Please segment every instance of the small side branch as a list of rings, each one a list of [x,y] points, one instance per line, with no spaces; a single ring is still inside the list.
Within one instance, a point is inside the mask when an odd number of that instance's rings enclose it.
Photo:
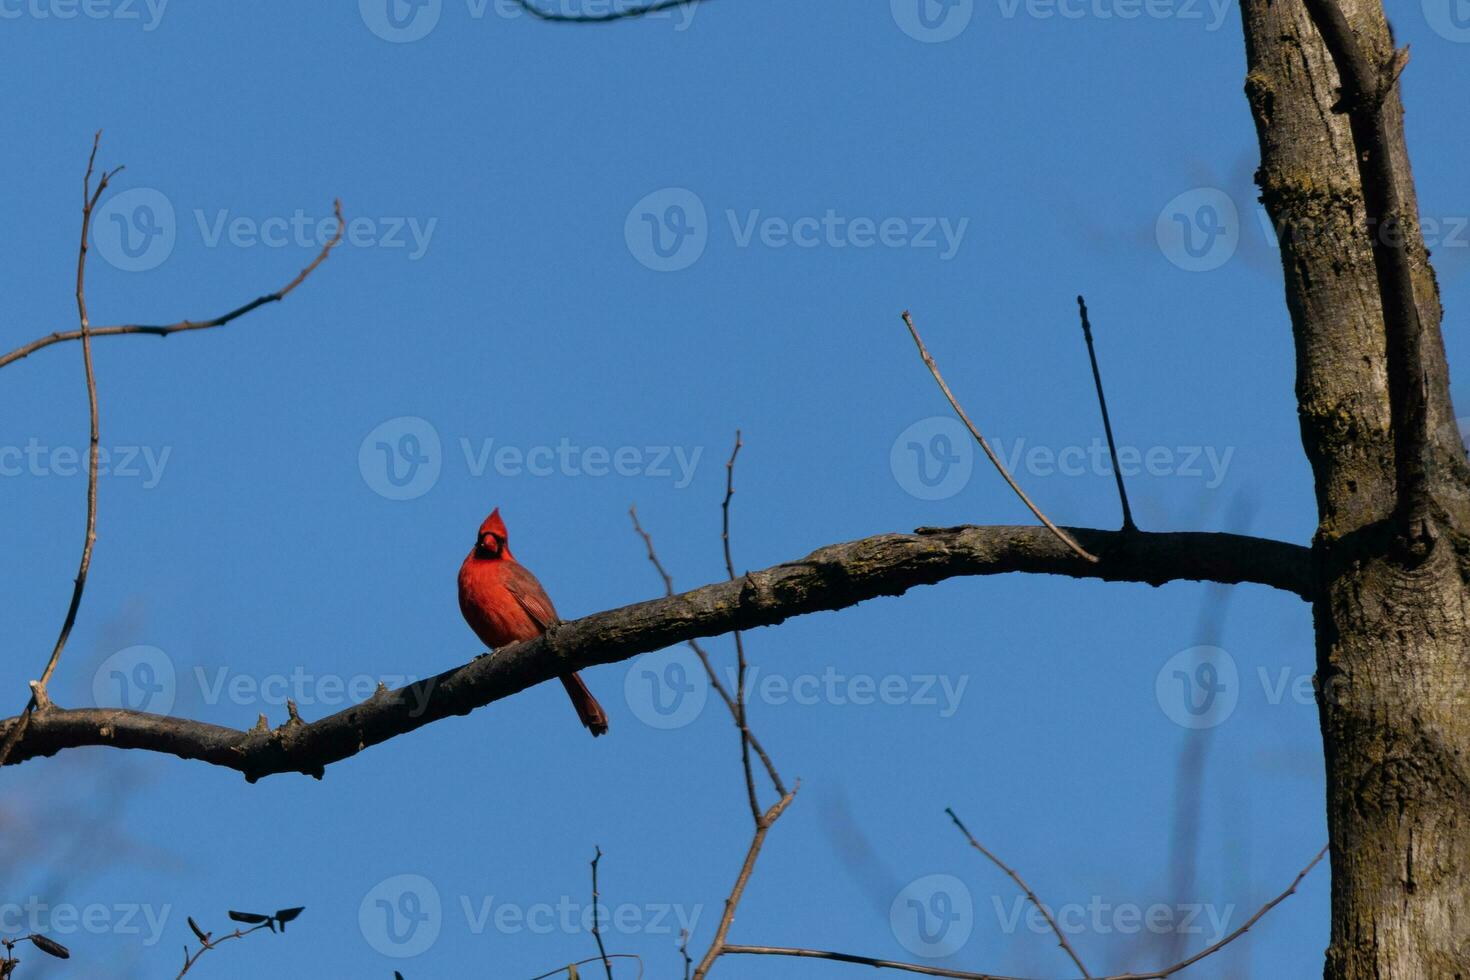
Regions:
[[[1112,465],[1121,505],[1124,531],[1137,530],[1130,508],[1123,476],[1119,463],[1117,450],[1095,350],[1088,312],[1084,297],[1079,294],[1077,298],[1082,329],[1094,379]]]
[[[805,948],[762,946],[728,945],[723,948],[724,953],[732,955],[765,955],[822,959],[938,977],[955,978],[959,980],[1026,980],[1022,978],[994,974],[960,971],[931,966],[884,960],[852,954]],[[1296,891],[1301,882],[1328,852],[1325,846],[1311,862],[1304,867],[1286,890],[1265,904],[1241,927],[1220,940],[1190,957],[1157,971],[1145,973],[1112,974],[1096,980],[1165,980],[1221,950],[1242,936],[1264,916]]]
[[[921,338],[909,312],[904,311],[902,318],[918,348],[924,362],[950,404],[1001,476],[1037,519],[1078,556],[1089,562],[1097,562],[1098,558],[1083,548],[1076,540],[1054,524],[1034,503],[1021,488],[992,449],[988,442],[967,414],[943,378],[937,365]]]
[[[1091,975],[1049,910],[1038,898],[1034,892],[1018,873],[978,841],[956,814],[952,808],[946,808],[946,812],[973,849],[981,854],[1013,880],[1032,904],[1042,915],[1057,938],[1060,946],[1082,973],[1083,978],[1091,980]]]
[[[607,980],[613,980],[612,967],[601,935],[598,911],[600,895],[598,887],[598,868],[602,854],[598,845],[591,863],[592,903],[592,921],[591,930],[597,946],[600,959],[605,970]]]
[[[306,279],[327,258],[330,251],[340,242],[345,227],[340,199],[334,202],[334,214],[337,222],[335,232],[315,258],[288,283],[276,291],[262,295],[224,314],[205,320],[184,320],[164,325],[132,324],[96,327],[89,330],[91,338],[122,335],[144,335],[164,337],[177,333],[222,327],[262,306],[281,301]],[[54,344],[82,339],[81,330],[54,332],[22,346],[0,357],[0,368],[22,359],[34,352]]]

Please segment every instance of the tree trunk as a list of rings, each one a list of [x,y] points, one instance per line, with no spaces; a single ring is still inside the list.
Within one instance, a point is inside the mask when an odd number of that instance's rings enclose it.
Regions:
[[[1324,742],[1332,874],[1332,924],[1324,971],[1327,978],[1470,978],[1470,616],[1467,595],[1470,476],[1448,391],[1437,286],[1422,242],[1397,90],[1389,98],[1395,172],[1407,210],[1406,232],[1422,329],[1431,445],[1428,450],[1433,548],[1421,559],[1399,547],[1394,521],[1395,463],[1383,314],[1353,140],[1347,115],[1336,112],[1338,72],[1301,0],[1243,0],[1248,66],[1246,89],[1260,140],[1262,201],[1277,229],[1297,353],[1297,391],[1302,439],[1314,473],[1319,522],[1313,546],[1319,588],[1314,606],[1320,718]],[[1393,43],[1379,0],[1338,0],[1361,43],[1378,64],[1386,62]]]

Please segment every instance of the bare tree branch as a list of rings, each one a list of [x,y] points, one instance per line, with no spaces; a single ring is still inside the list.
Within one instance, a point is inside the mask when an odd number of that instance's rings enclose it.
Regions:
[[[1078,295],[1077,300],[1082,329],[1093,375],[1116,483],[1120,499],[1123,519],[1123,530],[1134,530],[1136,527],[1127,496],[1123,475],[1119,463],[1117,450],[1098,365],[1087,307],[1083,295]]]
[[[1054,534],[1078,556],[1090,562],[1097,562],[1097,558],[1086,550],[1064,531],[1056,526],[1034,503],[1018,484],[992,449],[983,435],[972,421],[945,381],[935,361],[920,336],[909,312],[904,310],[902,318],[919,350],[920,355],[949,403],[1008,485],[1033,514]]]
[[[591,930],[596,943],[601,961],[605,969],[607,980],[613,980],[612,967],[601,934],[598,913],[599,893],[597,876],[599,863],[602,856],[600,846],[596,846],[594,857],[591,862],[592,896],[592,919]]]
[[[630,6],[601,13],[591,14],[583,14],[547,11],[531,0],[515,0],[518,6],[537,19],[548,22],[585,24],[594,23],[610,23],[647,16],[666,10],[681,7],[689,7],[704,0],[655,0],[643,6],[634,7]]]
[[[706,673],[711,686],[726,705],[732,716],[738,723],[739,715],[737,705],[715,670],[708,654],[697,640],[692,639],[685,641],[698,657]],[[635,531],[644,541],[649,559],[665,584],[666,595],[671,597],[675,595],[672,578],[662,564],[656,553],[651,536],[641,525],[635,507],[630,507],[629,512]],[[755,733],[749,732],[750,745],[761,760],[779,796],[785,796],[787,791],[773,763]]]
[[[1060,946],[1082,973],[1085,980],[1091,980],[1091,975],[1049,910],[1037,897],[1034,892],[1018,873],[978,841],[959,818],[952,808],[946,808],[946,812],[972,848],[981,854],[1012,879],[1025,894],[1027,898],[1042,915],[1058,939]]]
[[[1302,546],[1240,535],[1190,532],[1154,533],[1069,529],[1101,556],[1097,563],[1082,561],[1043,527],[924,528],[913,534],[888,534],[825,547],[804,558],[684,593],[600,613],[562,624],[554,633],[514,645],[394,692],[382,687],[371,699],[309,724],[293,719],[274,731],[260,727],[247,732],[211,724],[119,709],[52,709],[37,714],[9,760],[14,763],[86,744],[152,750],[240,770],[250,781],[276,773],[299,772],[320,776],[325,766],[440,719],[463,714],[574,670],[618,661],[695,638],[779,623],[793,616],[842,608],[959,576],[1025,572],[1153,584],[1185,579],[1266,584],[1308,598],[1311,594],[1311,553]],[[7,736],[18,722],[10,718],[0,724]]]
[[[99,129],[95,134],[84,175],[82,217],[75,283],[75,298],[78,314],[89,415],[89,447],[84,540],[73,590],[59,634],[40,678],[30,683],[31,694],[18,725],[9,731],[0,747],[0,767],[4,764],[34,712],[49,706],[47,686],[57,666],[78,614],[90,566],[96,538],[97,494],[100,442],[100,420],[91,345],[90,323],[85,295],[85,277],[88,239],[93,211],[112,177],[123,168],[101,172],[95,192],[90,185],[102,133]]]
[[[1396,51],[1381,63],[1364,49],[1336,0],[1305,0],[1305,5],[1338,69],[1343,99],[1336,109],[1348,114],[1355,145],[1357,163],[1384,320],[1390,411],[1393,430],[1399,531],[1420,558],[1433,546],[1433,532],[1428,523],[1430,495],[1426,454],[1430,439],[1428,415],[1428,382],[1421,322],[1408,246],[1416,217],[1407,213],[1395,171],[1392,151],[1395,141],[1385,107],[1408,60],[1407,49]]]
[[[969,980],[1025,980],[1021,978],[985,973],[965,972],[930,966],[877,959],[858,955],[803,948],[760,946],[726,945],[722,950],[727,954],[765,955],[823,959],[902,971],[924,975]],[[1215,943],[1186,959],[1158,971],[1146,973],[1113,974],[1096,980],[1164,980],[1219,951],[1243,935],[1264,916],[1296,891],[1301,882],[1329,851],[1325,846],[1298,874],[1286,890],[1265,904],[1239,928]]]
[[[306,279],[327,257],[329,252],[339,243],[344,229],[341,202],[337,199],[334,203],[334,213],[337,224],[335,232],[311,263],[302,269],[295,278],[277,291],[265,294],[220,316],[204,320],[184,320],[166,325],[152,325],[134,324],[96,327],[89,330],[90,337],[137,334],[164,337],[176,333],[222,327],[264,305],[281,301]],[[57,343],[81,339],[82,333],[78,330],[54,332],[20,347],[0,357],[0,368],[21,359],[36,351]]]

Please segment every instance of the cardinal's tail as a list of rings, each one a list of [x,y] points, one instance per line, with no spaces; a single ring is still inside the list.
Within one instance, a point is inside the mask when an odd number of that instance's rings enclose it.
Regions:
[[[582,724],[589,730],[594,737],[605,734],[608,730],[608,722],[606,713],[576,672],[560,676],[561,680]]]

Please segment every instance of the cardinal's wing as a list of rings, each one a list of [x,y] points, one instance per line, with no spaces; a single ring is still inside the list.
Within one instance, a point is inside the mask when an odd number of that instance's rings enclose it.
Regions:
[[[533,622],[544,632],[559,619],[551,600],[539,582],[531,572],[518,564],[508,564],[506,577],[504,583],[506,588]]]

